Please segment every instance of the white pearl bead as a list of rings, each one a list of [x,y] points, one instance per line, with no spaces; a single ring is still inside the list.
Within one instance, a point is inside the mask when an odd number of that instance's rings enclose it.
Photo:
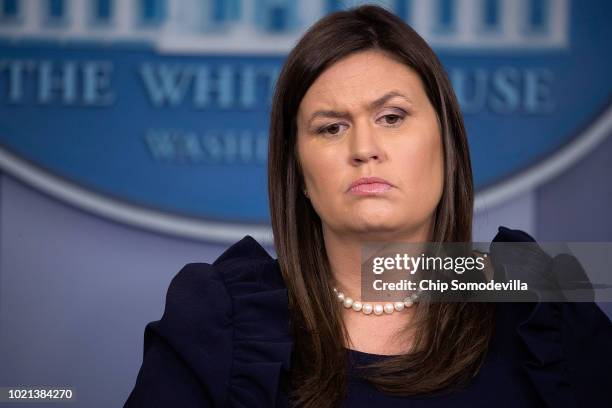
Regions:
[[[386,303],[384,306],[384,312],[388,314],[389,314],[393,313],[395,309],[393,304],[391,303]]]
[[[340,291],[335,287],[332,288],[339,302],[343,304],[344,307],[348,309],[352,308],[355,312],[362,312],[367,315],[374,313],[376,315],[381,315],[384,313],[391,314],[395,311],[401,311],[407,307],[411,307],[416,301],[419,295],[418,293],[414,293],[404,299],[404,301],[373,305],[369,303],[362,303],[361,301],[355,300]]]
[[[353,299],[349,297],[345,297],[344,301],[343,302],[343,306],[346,308],[351,308],[351,307],[353,303]]]
[[[382,314],[384,310],[383,311],[383,306],[379,304],[376,304],[374,307],[374,314],[379,315],[381,315]]]

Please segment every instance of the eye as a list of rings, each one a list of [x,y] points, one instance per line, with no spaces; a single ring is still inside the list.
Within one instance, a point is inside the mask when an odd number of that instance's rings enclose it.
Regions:
[[[382,124],[383,125],[391,127],[399,125],[403,120],[405,116],[405,113],[401,112],[403,113],[397,112],[399,113],[390,113],[380,116],[377,120],[377,122]]]
[[[385,115],[384,118],[385,119],[385,123],[390,124],[394,124],[398,122],[401,118],[399,115],[393,114],[389,114],[391,115]]]
[[[342,127],[347,125],[345,125],[340,123],[334,123],[323,127],[318,130],[317,131],[318,134],[324,134],[335,135],[339,134],[342,130]]]

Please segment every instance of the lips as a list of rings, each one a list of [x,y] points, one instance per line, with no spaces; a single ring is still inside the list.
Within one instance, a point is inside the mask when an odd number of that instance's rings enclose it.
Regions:
[[[390,182],[384,179],[377,177],[364,177],[356,180],[352,183],[347,191],[350,192],[360,194],[375,194],[384,192],[392,188],[393,186]]]

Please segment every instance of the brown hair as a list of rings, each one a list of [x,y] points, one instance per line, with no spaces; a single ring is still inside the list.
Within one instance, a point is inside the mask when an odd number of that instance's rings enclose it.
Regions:
[[[300,103],[307,90],[323,71],[339,60],[353,53],[373,49],[383,51],[410,67],[420,75],[430,102],[435,109],[441,128],[445,164],[443,193],[435,213],[432,240],[436,242],[470,242],[472,233],[473,191],[472,173],[465,128],[458,103],[450,82],[439,60],[425,41],[409,26],[396,16],[382,8],[374,6],[363,6],[352,10],[336,12],[325,17],[310,28],[288,56],[277,82],[271,113],[268,166],[269,201],[276,254],[287,286],[292,327],[295,342],[291,372],[292,402],[300,406],[316,407],[335,406],[344,398],[347,387],[347,352],[345,348],[347,333],[331,285],[332,274],[324,244],[321,221],[308,199],[302,194],[303,180],[297,153],[297,132],[296,117]],[[465,384],[477,373],[485,355],[492,331],[493,312],[491,306],[483,303],[422,303],[415,308],[415,324],[419,325],[412,352],[398,357],[393,357],[371,367],[363,376],[381,391],[398,395],[413,395],[447,390]]]

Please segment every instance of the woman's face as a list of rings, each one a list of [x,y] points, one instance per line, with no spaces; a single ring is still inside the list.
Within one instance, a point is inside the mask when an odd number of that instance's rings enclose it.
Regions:
[[[322,221],[324,231],[340,235],[357,234],[363,238],[380,239],[430,239],[433,215],[442,193],[444,168],[442,140],[436,113],[429,101],[419,75],[410,68],[380,51],[368,50],[347,56],[324,71],[309,88],[300,105],[297,119],[298,137],[298,155],[303,171],[305,186],[312,204]],[[369,183],[350,189],[351,184],[363,177],[379,177],[391,184]]]

